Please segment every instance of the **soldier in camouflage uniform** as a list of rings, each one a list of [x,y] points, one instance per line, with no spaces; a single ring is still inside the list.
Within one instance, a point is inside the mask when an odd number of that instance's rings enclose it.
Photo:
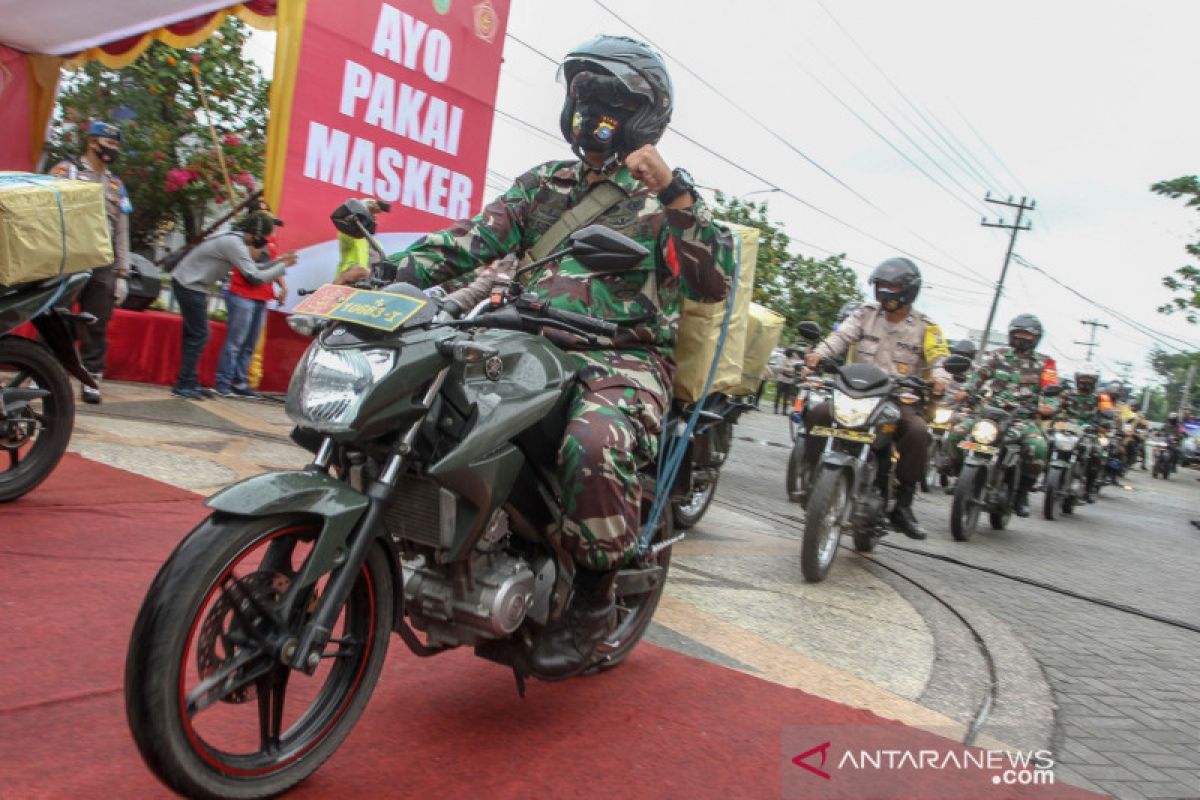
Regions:
[[[1077,425],[1086,427],[1090,425],[1101,426],[1103,421],[1100,415],[1100,398],[1097,392],[1099,371],[1094,365],[1086,364],[1075,372],[1073,388],[1062,393],[1059,398],[1058,416]],[[1093,450],[1085,467],[1087,502],[1094,502],[1102,455],[1098,448]]]
[[[79,348],[82,365],[98,383],[105,368],[107,349],[107,327],[115,306],[119,307],[128,296],[129,248],[129,217],[133,209],[122,180],[109,171],[109,167],[120,153],[121,133],[117,126],[97,120],[89,125],[86,149],[82,158],[60,161],[50,171],[51,175],[103,184],[105,189],[105,203],[115,259],[112,264],[96,266],[78,298],[79,310],[96,316],[95,323],[81,327]],[[96,405],[102,401],[99,389],[83,385],[80,399]]]
[[[1043,326],[1033,314],[1020,314],[1010,322],[1008,330],[1009,347],[986,354],[983,362],[966,382],[966,391],[976,394],[986,387],[992,392],[988,404],[1014,412],[1013,425],[1019,427],[1021,435],[1022,474],[1014,502],[1013,512],[1022,517],[1029,516],[1028,496],[1045,466],[1048,450],[1047,440],[1038,423],[1038,417],[1049,417],[1057,411],[1058,400],[1042,394],[1043,386],[1058,382],[1053,359],[1036,352],[1036,347],[1043,334]],[[952,428],[949,439],[953,457],[961,463],[961,451],[958,446],[969,434],[976,419],[966,418]]]
[[[653,255],[637,268],[609,274],[592,273],[571,257],[563,257],[527,277],[531,290],[557,309],[595,316],[619,324],[619,334],[594,346],[568,333],[547,329],[544,334],[573,355],[579,378],[569,400],[569,420],[557,459],[565,517],[562,541],[577,563],[574,593],[563,622],[547,627],[529,658],[537,673],[566,676],[584,668],[614,620],[613,590],[617,568],[634,550],[640,526],[639,466],[651,460],[669,399],[674,369],[673,352],[682,296],[706,303],[725,298],[733,265],[732,234],[716,223],[682,170],[671,171],[654,146],[666,128],[672,108],[672,85],[662,59],[645,44],[624,37],[598,36],[570,52],[559,72],[568,89],[561,118],[561,130],[580,160],[543,163],[518,177],[513,187],[473,218],[426,237],[391,258],[398,266],[398,279],[424,287],[440,283],[511,253],[525,254],[562,215],[602,181],[616,185],[620,199],[594,220],[642,243]]]

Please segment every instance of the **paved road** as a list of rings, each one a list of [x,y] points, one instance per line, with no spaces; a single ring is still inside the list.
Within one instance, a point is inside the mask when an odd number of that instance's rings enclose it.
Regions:
[[[982,531],[968,543],[953,542],[948,531],[949,499],[937,493],[919,498],[916,511],[931,536],[923,543],[889,535],[876,558],[938,589],[945,598],[979,605],[1008,626],[1039,663],[1057,706],[1052,743],[1063,775],[1075,783],[1123,798],[1200,798],[1200,533],[1188,520],[1200,517],[1200,487],[1194,471],[1185,471],[1170,482],[1156,481],[1143,472],[1132,473],[1127,490],[1107,489],[1099,503],[1081,508],[1074,517],[1051,522],[1040,518],[1016,519],[1006,532]],[[771,444],[786,442],[787,427],[783,417],[757,411],[744,417],[739,440],[723,475],[717,500],[743,505],[751,504],[771,513],[799,516],[799,508],[786,502],[781,484],[788,450]],[[1188,629],[1014,580],[1023,577],[1087,598],[1094,598],[1182,623]],[[829,582],[850,571],[855,558],[843,552]],[[776,528],[780,536],[797,536],[798,526]],[[965,564],[936,560],[920,554],[947,555]],[[971,566],[997,571],[1013,577],[987,573]]]

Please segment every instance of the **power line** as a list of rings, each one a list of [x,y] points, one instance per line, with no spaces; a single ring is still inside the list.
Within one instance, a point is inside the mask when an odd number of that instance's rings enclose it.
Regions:
[[[951,107],[967,126],[979,141],[991,155],[993,158],[1016,183],[1019,189],[1027,195],[1030,194],[1021,181],[1012,171],[959,109],[951,103]]]
[[[792,192],[765,178],[704,144],[673,126],[668,126],[668,130],[721,161],[811,210],[875,242],[883,245],[899,253],[922,261],[929,266],[973,283],[990,286],[985,280],[959,272],[867,232],[806,200]],[[508,37],[552,63],[557,64],[555,60],[547,54],[512,34],[507,32]],[[496,109],[497,113],[520,123],[526,127],[554,136],[542,129],[516,117]]]
[[[1184,353],[1195,351],[1199,349],[1195,344],[1171,335],[1154,331],[1143,324],[1083,294],[1074,288],[1056,278],[1046,270],[1015,253],[1013,257],[1021,265],[1039,273],[1052,282],[1088,303],[1105,312],[1113,318],[1162,346]],[[1163,339],[1171,340],[1179,343],[1182,347],[1168,342]]]

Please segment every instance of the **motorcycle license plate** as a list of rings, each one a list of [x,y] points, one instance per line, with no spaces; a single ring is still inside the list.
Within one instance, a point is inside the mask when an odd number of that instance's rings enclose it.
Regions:
[[[417,312],[427,304],[428,300],[402,295],[357,289],[349,286],[326,284],[320,288],[295,307],[293,313],[314,316],[352,323],[387,331],[395,331]]]
[[[808,433],[815,436],[826,437],[832,436],[836,438],[840,438],[851,441],[863,443],[872,443],[875,437],[870,432],[856,431],[817,426],[809,430]]]
[[[973,451],[985,454],[995,454],[999,452],[998,448],[973,442],[963,441],[957,446],[961,449]]]

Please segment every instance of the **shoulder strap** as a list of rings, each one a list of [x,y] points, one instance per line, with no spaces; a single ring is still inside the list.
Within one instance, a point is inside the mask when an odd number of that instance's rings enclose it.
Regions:
[[[626,197],[625,191],[611,181],[603,181],[592,187],[578,202],[563,213],[526,253],[527,263],[544,258],[554,251],[568,236],[591,223],[607,210]]]

